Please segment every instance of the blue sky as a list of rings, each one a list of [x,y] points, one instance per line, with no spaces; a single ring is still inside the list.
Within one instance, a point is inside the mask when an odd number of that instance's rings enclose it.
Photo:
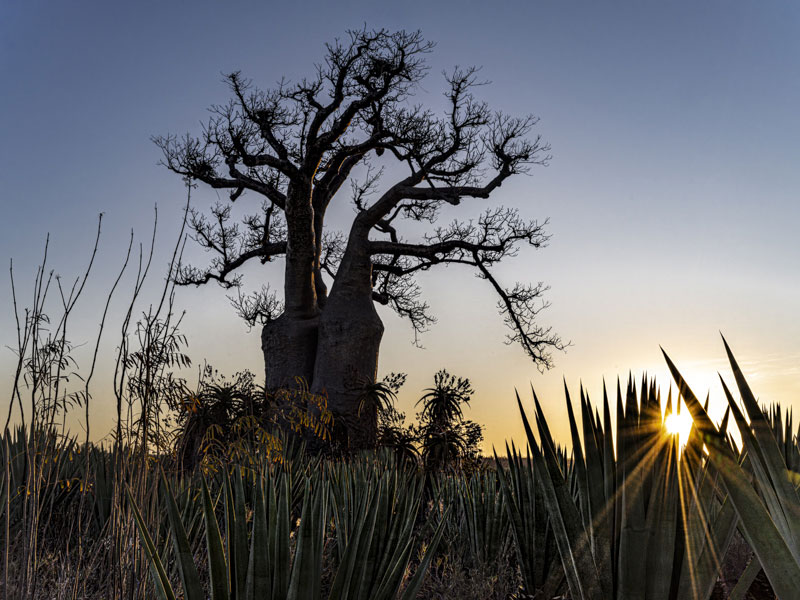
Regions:
[[[487,439],[494,444],[521,432],[513,400],[515,386],[524,394],[532,381],[553,417],[563,414],[562,376],[575,390],[581,380],[596,398],[603,381],[646,370],[669,383],[658,348],[662,344],[702,391],[720,397],[715,371],[726,372],[718,332],[723,331],[746,367],[758,396],[788,405],[800,396],[800,319],[799,167],[800,6],[790,2],[626,2],[604,3],[522,2],[287,3],[241,2],[6,2],[0,6],[0,195],[0,260],[14,259],[20,287],[29,282],[47,232],[51,232],[52,266],[66,276],[77,274],[87,258],[98,212],[105,213],[101,256],[74,326],[74,342],[92,340],[100,301],[122,259],[129,229],[145,240],[157,202],[160,224],[158,265],[165,264],[185,195],[180,180],[157,165],[159,153],[149,136],[197,130],[210,104],[228,99],[220,74],[238,69],[263,87],[308,73],[323,54],[324,43],[356,26],[418,29],[437,44],[419,100],[437,106],[442,88],[439,72],[454,65],[478,64],[491,83],[479,95],[497,109],[540,116],[539,132],[552,144],[552,165],[505,185],[491,202],[517,207],[530,218],[550,218],[551,243],[546,249],[522,254],[498,271],[504,281],[546,281],[551,287],[542,320],[574,344],[549,373],[540,376],[517,347],[503,345],[505,332],[490,289],[469,272],[452,268],[427,274],[420,280],[439,322],[422,340],[426,350],[414,349],[410,328],[388,313],[380,370],[410,373],[402,404],[407,411],[439,367],[473,379],[477,391],[471,417],[488,425]],[[191,355],[229,372],[244,366],[261,371],[258,337],[235,318],[220,289],[179,290]],[[12,343],[8,278],[0,279],[0,297],[8,308],[0,319],[0,343]],[[98,382],[97,430],[110,424]],[[217,195],[201,188],[194,197],[199,207],[213,202]],[[254,287],[273,274],[251,269],[247,281]],[[344,223],[351,210],[344,196],[338,214]],[[14,357],[6,351],[0,376]],[[476,216],[483,208],[476,204],[465,209]]]

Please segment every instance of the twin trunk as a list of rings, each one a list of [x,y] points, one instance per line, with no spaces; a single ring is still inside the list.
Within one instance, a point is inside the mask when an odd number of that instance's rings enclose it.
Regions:
[[[361,249],[352,236],[330,294],[321,309],[318,301],[310,311],[290,310],[292,290],[287,286],[286,311],[277,319],[265,325],[262,334],[262,347],[265,361],[267,390],[298,388],[298,378],[302,378],[312,393],[325,395],[334,419],[333,432],[335,440],[353,449],[374,446],[377,430],[376,406],[369,402],[362,402],[366,385],[376,380],[379,348],[384,328],[372,302],[371,263],[369,255]],[[287,259],[287,276],[291,265]],[[314,286],[313,275],[310,284]]]

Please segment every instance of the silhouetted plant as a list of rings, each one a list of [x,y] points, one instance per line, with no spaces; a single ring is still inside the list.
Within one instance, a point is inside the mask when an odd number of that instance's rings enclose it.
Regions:
[[[329,440],[333,418],[324,396],[310,393],[302,380],[298,380],[295,390],[283,390],[278,394],[267,394],[263,387],[255,382],[255,375],[248,370],[235,373],[232,378],[227,378],[208,364],[204,369],[196,392],[185,395],[177,406],[178,458],[184,469],[190,469],[202,461],[208,467],[216,468],[219,462],[253,462],[258,457],[268,460],[279,459],[283,444],[277,429],[292,432],[301,439]]]
[[[146,454],[151,444],[156,452],[170,452],[174,443],[174,429],[169,409],[179,403],[188,391],[185,379],[174,370],[191,367],[191,361],[185,350],[189,343],[179,329],[182,316],[175,316],[170,305],[167,315],[163,318],[149,309],[136,324],[135,338],[138,349],[128,353],[123,357],[126,376],[124,398],[129,408],[130,419],[126,431]]]
[[[469,379],[453,376],[445,370],[441,370],[434,375],[434,386],[425,390],[425,394],[418,400],[417,405],[422,404],[422,411],[417,415],[419,424],[411,428],[416,432],[422,451],[422,457],[426,470],[436,470],[469,462],[473,462],[480,456],[479,445],[483,438],[482,428],[479,424],[463,419],[463,406],[468,405],[474,392]]]
[[[419,453],[417,447],[417,438],[412,428],[405,426],[405,414],[397,410],[395,403],[400,387],[405,383],[406,375],[402,373],[389,373],[382,381],[375,385],[386,391],[380,398],[377,408],[378,431],[377,446],[392,449],[398,457],[407,461],[416,463],[419,459]]]
[[[359,414],[364,410],[371,407],[377,410],[378,414],[385,413],[389,413],[394,409],[394,405],[400,388],[405,382],[406,374],[402,373],[391,373],[380,381],[374,382],[369,379],[364,379],[360,382],[361,392],[359,396]]]
[[[240,418],[257,414],[261,411],[264,402],[263,391],[254,382],[254,375],[248,371],[238,372],[229,380],[210,365],[206,365],[204,369],[196,392],[184,396],[177,407],[177,425],[180,432],[178,450],[179,458],[185,468],[194,466],[206,450],[223,448],[232,441],[231,434],[235,423]]]

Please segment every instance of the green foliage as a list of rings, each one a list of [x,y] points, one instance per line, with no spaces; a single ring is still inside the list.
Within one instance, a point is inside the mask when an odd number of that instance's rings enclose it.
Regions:
[[[510,530],[505,498],[500,488],[499,478],[503,476],[500,471],[490,470],[482,470],[470,474],[444,475],[435,480],[436,494],[436,505],[440,506],[442,511],[449,507],[451,513],[445,534],[448,547],[447,555],[451,558],[458,557],[467,568],[496,567],[498,562],[505,558],[510,547]]]
[[[723,380],[729,407],[720,425],[716,427],[671,360],[664,354],[682,397],[695,421],[684,450],[679,456],[676,437],[668,435],[662,423],[661,401],[653,381],[643,380],[639,394],[630,379],[624,396],[617,385],[615,449],[609,401],[604,393],[602,421],[581,389],[580,402],[582,429],[578,425],[568,391],[566,401],[573,451],[569,462],[555,444],[538,398],[533,394],[538,441],[521,402],[517,397],[530,452],[525,461],[514,448],[509,451],[509,471],[498,468],[521,570],[528,592],[540,591],[549,599],[558,589],[548,585],[556,571],[541,567],[547,536],[554,538],[570,597],[575,599],[644,598],[659,600],[711,598],[727,547],[738,525],[755,554],[734,591],[734,597],[742,597],[762,566],[779,597],[793,598],[800,587],[798,475],[792,467],[796,465],[797,437],[793,441],[789,416],[784,426],[779,411],[761,409],[726,343],[726,349],[749,422]],[[744,441],[741,453],[725,433],[732,414]],[[544,529],[540,525],[543,504],[548,518]],[[673,412],[671,394],[667,401],[666,414]]]
[[[179,433],[178,454],[183,464],[190,468],[205,455],[218,456],[225,453],[232,443],[238,442],[252,434],[254,440],[258,433],[254,426],[254,431],[243,431],[243,420],[264,413],[265,396],[263,389],[255,384],[254,375],[248,371],[236,373],[230,380],[206,364],[196,392],[187,395],[180,399],[180,404],[174,407],[177,411],[177,425]]]
[[[177,452],[180,463],[187,471],[202,462],[205,469],[218,469],[230,462],[254,465],[283,459],[286,443],[294,437],[305,439],[312,437],[327,440],[333,416],[327,408],[327,397],[310,392],[306,383],[298,378],[296,388],[280,390],[268,395],[263,387],[255,383],[255,376],[248,370],[235,373],[230,380],[208,365],[204,369],[197,391],[184,396],[174,407],[178,413],[177,422],[178,440]],[[286,435],[292,431],[296,436]]]
[[[759,406],[730,350],[726,346],[740,400],[723,381],[729,411],[716,425],[671,360],[666,358],[680,393],[663,401],[651,380],[617,386],[614,403],[604,394],[601,410],[596,410],[583,390],[575,400],[566,392],[566,412],[572,445],[570,453],[555,442],[539,399],[533,395],[533,414],[518,400],[529,449],[524,453],[511,443],[492,469],[474,469],[464,457],[430,467],[441,455],[426,451],[422,431],[449,423],[470,444],[463,409],[472,396],[468,382],[443,373],[421,399],[420,426],[405,428],[391,396],[380,412],[408,441],[410,457],[419,446],[429,469],[393,448],[337,460],[304,454],[302,445],[279,436],[280,458],[253,451],[256,419],[238,418],[227,431],[234,449],[213,450],[216,461],[205,469],[180,469],[170,454],[141,453],[139,447],[86,445],[51,428],[17,428],[4,433],[0,445],[0,521],[9,538],[4,547],[8,584],[0,593],[9,599],[55,597],[55,586],[44,587],[48,568],[75,575],[75,597],[258,599],[263,598],[413,598],[417,592],[434,595],[436,589],[466,592],[454,580],[505,578],[496,588],[520,587],[538,597],[670,600],[712,598],[729,543],[738,527],[753,553],[730,596],[742,599],[762,568],[779,597],[791,598],[800,584],[798,474],[800,451],[789,413]],[[683,401],[696,422],[683,449],[663,428],[662,412],[672,413]],[[218,381],[208,389],[208,405],[248,407],[242,383],[228,389]],[[741,449],[734,445],[726,429],[735,422],[742,436]],[[31,582],[26,589],[16,583],[27,577]]]
[[[366,460],[353,463],[335,463],[302,478],[303,493],[299,511],[299,524],[295,528],[289,502],[292,475],[281,470],[267,470],[254,477],[251,504],[247,505],[244,480],[238,466],[221,477],[222,510],[214,498],[205,479],[201,478],[201,493],[206,535],[206,556],[211,600],[271,598],[293,600],[319,598],[323,590],[325,546],[332,529],[336,545],[334,574],[327,593],[330,600],[413,599],[442,537],[443,525],[439,525],[423,550],[414,529],[421,498],[421,482],[412,471],[378,461]],[[167,481],[162,486],[183,595],[188,600],[200,599],[203,583],[191,555],[186,529]],[[157,594],[163,600],[177,597],[166,566],[170,561],[159,553],[133,497],[129,495],[138,529],[150,565]],[[412,576],[406,581],[407,569],[418,552],[421,556]],[[221,509],[224,516],[222,528],[217,516]]]
[[[530,456],[523,457],[513,444],[506,447],[508,467],[497,466],[497,473],[513,537],[515,554],[522,578],[523,589],[533,592],[543,589],[545,598],[553,597],[563,578],[563,573],[558,564],[558,556],[553,531],[550,525],[541,485],[538,482]],[[566,467],[566,460],[561,463]]]

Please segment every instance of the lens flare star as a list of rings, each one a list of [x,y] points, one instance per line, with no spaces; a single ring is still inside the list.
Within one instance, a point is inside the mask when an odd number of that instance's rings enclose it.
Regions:
[[[682,445],[686,443],[693,424],[692,418],[688,411],[680,413],[671,413],[666,416],[664,423],[665,428],[668,434],[673,435],[678,435],[680,444]]]

